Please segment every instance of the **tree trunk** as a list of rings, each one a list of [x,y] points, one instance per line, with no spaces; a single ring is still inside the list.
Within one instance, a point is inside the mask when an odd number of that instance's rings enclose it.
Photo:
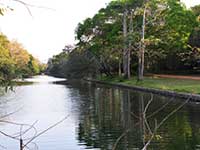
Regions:
[[[138,64],[139,69],[138,78],[139,80],[143,80],[144,76],[144,58],[145,48],[145,44],[144,39],[145,41],[145,32],[146,18],[146,7],[145,7],[143,15],[143,19],[142,32],[142,37],[140,45],[139,56],[139,66]]]
[[[121,69],[121,58],[119,58],[118,69],[118,74],[121,78],[122,71],[121,73],[122,70]]]
[[[20,150],[23,150],[23,141],[24,140],[20,139]]]
[[[123,17],[123,32],[124,42],[123,57],[123,69],[124,77],[127,78],[127,10],[125,7]]]
[[[129,80],[131,76],[131,63],[130,65],[131,60],[131,56],[129,55],[131,55],[132,43],[132,38],[129,38],[129,46],[127,54],[127,76]],[[130,17],[129,30],[129,36],[132,36],[133,32],[133,12],[131,9],[130,13]]]

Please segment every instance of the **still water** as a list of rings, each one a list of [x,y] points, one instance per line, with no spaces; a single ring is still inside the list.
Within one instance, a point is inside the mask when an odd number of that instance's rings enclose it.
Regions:
[[[62,79],[46,76],[38,76],[26,80],[34,83],[16,87],[14,92],[9,92],[0,97],[0,117],[15,111],[15,113],[6,118],[0,119],[5,121],[34,125],[38,133],[46,129],[60,120],[67,116],[66,120],[44,134],[35,139],[34,143],[28,145],[30,149],[35,149],[35,143],[40,150],[111,150],[115,144],[117,150],[140,150],[151,137],[150,132],[154,132],[154,130],[164,118],[184,102],[184,100],[180,100],[156,95],[123,89],[97,84],[93,84],[85,82],[75,81],[69,83],[65,85],[56,83],[53,81],[62,81]],[[189,103],[177,112],[167,119],[157,131],[153,140],[147,150],[200,150],[200,104],[196,103]],[[0,122],[0,131],[18,138],[17,134],[31,127],[25,126],[22,127],[15,124]],[[19,150],[19,141],[0,135],[0,149]],[[24,143],[34,136],[34,130],[31,130],[22,136]],[[146,111],[145,120],[142,114]]]

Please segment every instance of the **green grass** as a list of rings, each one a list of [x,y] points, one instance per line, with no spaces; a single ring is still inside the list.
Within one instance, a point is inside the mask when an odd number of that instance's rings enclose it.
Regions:
[[[126,80],[122,78],[118,77],[111,78],[105,77],[100,77],[102,78],[97,78],[100,80],[113,83],[118,83],[127,85],[131,85],[136,86],[145,87],[157,89],[167,90],[181,92],[197,94],[200,94],[200,81],[195,80],[177,79],[165,78],[149,77],[145,77],[143,81],[137,81],[137,77],[129,79],[131,80]]]

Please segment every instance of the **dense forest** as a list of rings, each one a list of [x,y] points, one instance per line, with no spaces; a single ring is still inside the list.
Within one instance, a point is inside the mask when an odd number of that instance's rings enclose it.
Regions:
[[[2,33],[0,33],[0,84],[3,85],[10,85],[10,82],[14,79],[18,78],[22,78],[32,76],[38,74],[45,69],[45,65],[41,63],[29,53],[28,52],[21,44],[14,40],[12,41],[8,40],[8,38]]]
[[[137,75],[138,79],[142,80],[145,73],[198,73],[200,65],[200,5],[187,9],[185,5],[178,0],[153,0],[149,1],[137,0],[120,0],[110,2],[106,7],[101,9],[91,18],[86,18],[83,22],[79,23],[75,31],[77,43],[73,49],[64,49],[63,52],[49,59],[47,71],[51,75],[69,78],[95,77],[99,75],[116,76],[120,76],[126,78],[130,78],[130,76]]]

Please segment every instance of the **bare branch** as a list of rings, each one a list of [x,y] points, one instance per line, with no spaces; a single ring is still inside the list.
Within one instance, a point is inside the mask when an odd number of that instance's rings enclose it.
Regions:
[[[126,134],[127,133],[130,131],[130,128],[128,129],[120,135],[120,138],[119,136],[115,143],[112,149],[112,150],[116,150],[117,146],[120,141]],[[137,122],[134,126],[136,127],[138,124],[139,126],[139,122]]]
[[[34,129],[34,136],[38,135],[37,134],[37,129],[34,127],[35,125],[38,121],[36,121],[31,125],[29,125],[30,127],[24,131],[22,133],[22,130],[20,130],[20,133],[15,133],[18,135],[14,137],[19,137],[20,135],[23,136],[24,135],[32,129]],[[22,139],[24,140],[28,140],[32,138],[25,138],[27,139]]]
[[[43,131],[39,133],[31,139],[25,144],[24,143],[24,147],[25,147],[30,143],[37,138],[51,129],[55,127],[64,121],[68,118],[68,116],[64,118],[58,122],[48,128]]]
[[[151,98],[148,102],[144,110],[143,114],[146,116],[146,113],[149,107],[153,100],[153,94],[151,92]]]
[[[46,9],[54,11],[57,11],[55,9],[43,6],[34,5],[32,4],[26,3],[20,0],[12,0],[18,2],[29,7],[33,7],[42,9]]]
[[[190,96],[187,100],[178,107],[175,109],[170,113],[157,125],[156,126],[152,135],[151,136],[151,137],[142,149],[142,150],[146,150],[148,146],[149,146],[155,135],[157,131],[165,122],[166,121],[174,114],[181,109],[184,105],[190,101],[191,97]]]
[[[0,131],[0,135],[1,134],[12,139],[20,141],[18,140],[21,140],[17,138],[5,133],[2,131]]]
[[[151,98],[148,102],[144,110],[143,114],[143,118],[148,130],[149,130],[149,131],[152,135],[152,132],[148,122],[146,118],[146,113],[149,107],[153,100],[153,95],[151,92]]]
[[[131,115],[136,118],[139,119],[141,118],[135,114],[136,113],[131,112]]]
[[[55,11],[55,9],[42,6],[33,5],[25,2],[21,0],[13,0],[11,1],[17,2],[25,6],[25,7],[30,15],[31,16],[33,17],[32,12],[31,13],[30,7],[35,7],[36,8],[47,9],[53,11]]]
[[[158,127],[159,129],[161,125],[170,117],[175,113],[178,111],[186,104],[190,101],[191,97],[189,98],[185,101],[185,102],[175,109],[164,118],[158,125],[156,129],[157,131]]]
[[[166,107],[174,98],[171,98],[168,102],[161,107],[159,108],[148,116],[147,115],[147,119],[150,118],[158,113]]]
[[[32,17],[33,17],[33,16],[30,9],[28,4],[20,0],[12,0],[15,1],[24,5],[27,10]]]
[[[39,121],[35,121],[29,128],[22,133],[23,136],[25,134],[32,129],[34,129],[35,133],[34,137],[35,136],[37,135],[37,131],[35,127],[33,126]],[[25,139],[23,140],[27,140],[29,139]]]
[[[130,129],[128,129],[123,133],[121,135],[116,141],[112,149],[112,150],[116,150],[117,146],[120,141],[126,134],[127,133],[128,133]]]
[[[0,117],[0,119],[3,119],[8,117],[20,111],[22,108],[21,108],[17,110],[13,112],[12,112]]]

